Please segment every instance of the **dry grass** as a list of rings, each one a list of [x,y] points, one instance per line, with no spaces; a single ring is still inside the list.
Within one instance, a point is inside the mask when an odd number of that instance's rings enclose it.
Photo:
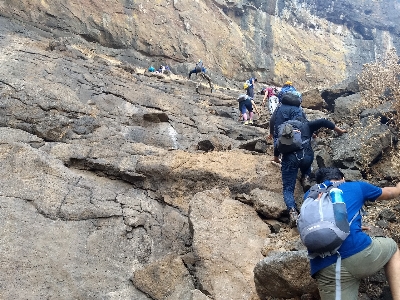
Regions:
[[[360,104],[362,108],[371,108],[378,109],[388,120],[387,125],[391,127],[392,131],[398,135],[400,127],[400,115],[396,112],[400,112],[400,61],[395,49],[391,49],[383,60],[364,65],[363,70],[358,77],[358,81],[361,91],[362,101]],[[399,245],[400,241],[400,199],[385,201],[377,201],[366,209],[367,213],[363,219],[364,224],[372,226],[376,226],[380,218],[380,214],[383,210],[388,209],[395,212],[397,220],[393,222],[388,222],[386,228],[381,228],[384,232],[386,236],[392,237]],[[385,152],[391,162],[391,167],[395,173],[399,174],[400,168],[400,154],[396,145],[392,145],[391,149]],[[384,284],[373,285],[366,285],[366,291],[372,299],[379,299]],[[373,174],[370,169],[369,162],[362,158],[362,162],[364,169],[364,173],[368,179],[376,181],[383,178],[375,178],[380,174]],[[366,157],[371,148],[365,147],[361,152],[361,157]],[[392,110],[381,110],[382,106],[388,102],[391,104]],[[381,121],[379,117],[370,124],[376,124]],[[388,181],[388,185],[394,185],[398,182]],[[359,115],[354,117],[358,119]]]
[[[400,128],[400,115],[392,111],[400,111],[400,62],[395,49],[393,47],[381,61],[377,61],[373,63],[365,64],[362,71],[358,77],[358,81],[361,93],[362,100],[358,105],[364,109],[370,108],[379,110],[382,115],[388,120],[386,124],[392,128],[394,132],[398,132]],[[400,154],[396,151],[387,151],[392,155],[392,166],[396,171],[400,171]],[[363,170],[367,177],[371,175],[369,168],[369,162],[365,159],[361,159],[364,170]],[[370,147],[363,147],[361,154],[361,158],[366,158],[370,150]],[[380,117],[373,120],[371,116],[370,126],[375,126],[381,122]],[[390,102],[392,109],[387,110],[383,110],[382,106],[389,104]],[[358,119],[358,114],[352,117]],[[375,141],[371,141],[371,145]]]

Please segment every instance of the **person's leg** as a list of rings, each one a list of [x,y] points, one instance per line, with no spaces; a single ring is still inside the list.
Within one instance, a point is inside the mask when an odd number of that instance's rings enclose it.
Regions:
[[[248,93],[247,93],[249,97],[254,98],[254,86],[253,85],[251,86],[247,89]]]
[[[301,175],[303,177],[307,176],[308,178],[311,174],[311,167],[313,160],[312,156],[311,158],[309,157],[310,158],[305,158],[305,160],[304,164],[300,167]]]
[[[319,293],[322,300],[336,300],[336,271],[335,273],[336,264],[327,267],[318,272],[316,276],[318,287]],[[343,265],[343,261],[342,260],[341,271],[341,299],[346,300],[358,300],[358,292],[360,283],[360,279],[356,278],[350,273],[346,269]]]
[[[393,300],[400,300],[400,251],[398,248],[396,252],[393,256],[392,256],[388,263],[385,265],[385,271],[386,275],[390,288]]]
[[[373,237],[372,242],[368,247],[346,259],[342,260],[341,269],[341,283],[342,299],[352,299],[353,295],[358,293],[358,285],[354,287],[354,280],[358,280],[358,282],[363,278],[365,278],[374,274],[385,267],[388,281],[391,288],[393,287],[392,293],[393,299],[400,300],[400,298],[395,298],[396,292],[398,294],[400,288],[398,278],[400,272],[399,263],[400,260],[398,247],[395,241],[391,238],[379,237]]]
[[[250,113],[249,111],[249,117],[252,122],[254,114],[252,110]]]
[[[282,178],[284,202],[289,210],[293,208],[297,210],[294,197],[294,193],[297,176],[298,170],[298,162],[294,154],[287,154],[283,155],[281,163]]]
[[[252,107],[251,100],[248,99],[242,102],[244,102],[244,108],[247,113],[247,111],[249,112],[250,122],[246,122],[247,118],[246,119],[244,124],[247,125],[248,123],[252,123]]]
[[[253,117],[254,113],[253,112],[253,108],[252,103],[250,99],[246,99],[248,100],[245,100],[245,104],[246,108],[249,113],[249,120],[252,125],[253,122]]]
[[[240,103],[239,101],[239,109],[244,121],[248,120],[247,119],[247,110],[245,105],[245,101],[241,101]]]
[[[311,166],[314,158],[314,154],[312,150],[310,149],[305,149],[303,153],[301,153],[301,150],[299,155],[304,155],[303,159],[301,159],[299,167],[300,167],[301,175],[301,183],[304,192],[308,191],[311,187],[310,174],[311,176]]]
[[[188,76],[189,80],[191,76],[193,73],[196,73],[196,70],[194,69],[190,71]]]
[[[372,237],[372,243],[368,247],[356,254],[346,259],[342,260],[342,264],[356,277],[360,279],[370,276],[374,274],[386,266],[391,269],[391,264],[396,265],[396,258],[398,258],[398,247],[396,243],[393,239],[384,237]],[[394,262],[390,262],[394,255],[396,255],[393,261]],[[391,270],[388,270],[390,274]],[[399,282],[397,280],[397,285]]]
[[[213,88],[212,84],[211,79],[208,75],[203,72],[202,74],[204,78],[208,81],[211,91]]]

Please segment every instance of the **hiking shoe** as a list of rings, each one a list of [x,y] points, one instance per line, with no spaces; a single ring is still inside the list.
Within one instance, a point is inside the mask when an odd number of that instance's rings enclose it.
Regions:
[[[298,214],[295,208],[291,208],[293,209],[290,209],[289,214],[290,219],[289,222],[290,227],[293,228],[297,226]]]
[[[253,120],[251,120],[250,119],[249,124],[253,124]]]
[[[249,124],[249,121],[246,121],[242,124],[247,125]]]
[[[301,180],[301,184],[303,188],[304,193],[305,192],[308,191],[311,187],[311,182],[309,176],[305,175],[307,176],[302,177]]]

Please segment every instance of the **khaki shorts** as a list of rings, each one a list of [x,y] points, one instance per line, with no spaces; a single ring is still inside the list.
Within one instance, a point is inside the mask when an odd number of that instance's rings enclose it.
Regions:
[[[390,238],[380,237],[373,237],[371,245],[362,251],[341,261],[341,291],[342,299],[351,300],[358,300],[358,292],[361,279],[374,274],[384,267],[397,250],[398,246],[394,240]],[[318,282],[318,287],[320,294],[322,300],[335,300],[335,264],[332,265],[323,269],[317,273],[316,278]]]

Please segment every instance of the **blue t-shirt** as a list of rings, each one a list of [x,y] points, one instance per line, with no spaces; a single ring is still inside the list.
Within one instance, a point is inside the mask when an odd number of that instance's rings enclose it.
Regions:
[[[354,216],[362,207],[365,201],[375,201],[382,193],[382,189],[366,182],[360,181],[356,181],[354,182],[343,182],[339,187],[343,192],[343,200],[346,204],[348,216],[349,223]],[[361,230],[361,220],[362,218],[359,214],[352,223],[350,227],[350,234],[346,239],[338,250],[343,260],[363,250],[371,244],[371,238]],[[318,257],[310,260],[311,274],[313,276],[320,270],[337,262],[337,255],[333,255],[324,258]],[[325,184],[328,185],[330,181],[326,181]],[[307,192],[304,197],[306,198],[309,192]]]

